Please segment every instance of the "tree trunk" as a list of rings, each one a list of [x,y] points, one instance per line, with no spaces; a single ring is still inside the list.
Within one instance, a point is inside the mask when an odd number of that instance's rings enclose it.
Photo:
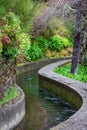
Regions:
[[[87,65],[87,23],[85,24],[84,25],[84,29],[82,33],[81,43],[80,50],[80,55],[79,59],[81,64],[86,65]]]
[[[82,12],[83,0],[79,0],[78,3],[77,17],[76,22],[76,30],[74,40],[74,46],[73,51],[72,62],[71,73],[76,74],[78,69],[79,56],[80,48],[80,41],[82,26]]]

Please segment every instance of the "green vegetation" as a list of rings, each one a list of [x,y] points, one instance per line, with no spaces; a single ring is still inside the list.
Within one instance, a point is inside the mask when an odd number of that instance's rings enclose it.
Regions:
[[[0,73],[1,81],[3,78],[3,82],[0,82],[1,90],[3,90],[3,86],[7,87],[4,84],[6,80],[10,79],[15,82],[14,80],[14,76],[16,72],[15,69],[15,64],[12,69],[11,66],[9,66],[11,64],[11,60],[13,64],[16,63],[20,65],[22,65],[27,62],[34,61],[35,61],[42,58],[54,58],[59,57],[57,58],[63,57],[72,56],[72,50],[74,42],[75,22],[74,22],[75,17],[71,14],[72,20],[70,17],[70,19],[62,17],[51,16],[49,17],[45,17],[45,15],[47,15],[48,16],[50,11],[51,10],[47,10],[47,14],[45,13],[45,9],[51,6],[49,5],[40,0],[0,0],[0,58],[2,61],[0,68]],[[87,67],[85,66],[79,65],[78,71],[78,75],[73,76],[75,75],[70,74],[70,65],[65,65],[67,66],[60,67],[55,69],[55,72],[61,73],[66,76],[85,82],[87,82],[87,77],[86,75],[87,71]],[[8,86],[7,88],[7,89],[4,95],[3,100],[0,104],[1,105],[2,105],[8,102],[12,99],[16,97],[18,93],[16,89],[12,87],[8,89]],[[86,55],[82,54],[82,59],[87,59],[87,45],[83,47],[86,49],[82,52],[84,53],[84,51]],[[85,33],[83,31],[82,33],[82,37],[85,37]],[[86,27],[85,25],[83,30],[87,30],[84,28]],[[10,85],[10,81],[8,85],[9,86],[13,86]],[[7,63],[8,67],[10,68],[6,68]],[[86,38],[84,41],[87,42]],[[87,64],[87,62],[84,63]],[[47,19],[49,18],[50,20]]]
[[[66,38],[66,35],[61,36],[61,34],[57,34],[49,35],[49,37],[42,35],[43,36],[38,36],[37,38],[32,40],[32,35],[30,35],[30,32],[25,29],[25,24],[26,20],[27,20],[29,27],[31,24],[30,25],[31,17],[29,20],[28,17],[30,13],[31,12],[35,14],[34,10],[35,11],[36,9],[35,4],[32,0],[28,1],[30,0],[27,1],[27,7],[28,7],[28,5],[31,5],[30,8],[26,8],[25,9],[26,2],[22,0],[21,0],[22,4],[23,5],[19,4],[20,2],[16,0],[14,2],[10,1],[8,3],[3,0],[2,1],[2,7],[4,7],[5,13],[3,11],[3,15],[1,15],[0,24],[1,31],[0,32],[0,56],[4,57],[7,59],[11,59],[16,60],[17,63],[24,63],[30,61],[34,61],[44,57],[49,57],[47,58],[54,57],[58,57],[71,56],[72,52],[67,50],[65,51],[61,49],[67,49],[68,47],[72,47],[72,42],[67,39],[69,38]],[[69,34],[65,28],[64,34],[68,33]],[[39,3],[40,4],[41,3],[37,2],[37,7]],[[33,14],[29,16],[33,17]],[[60,27],[60,30],[64,28]],[[14,10],[15,8],[16,7],[16,10]],[[15,6],[17,5],[17,7]],[[6,5],[6,9],[5,7]],[[9,9],[10,7],[10,11]],[[23,25],[24,23],[24,27]],[[49,55],[48,53],[49,51]],[[58,55],[57,53],[58,51]],[[51,54],[52,52],[52,56]],[[69,52],[71,53],[68,53]]]
[[[24,31],[28,31],[28,33],[30,29],[32,24],[33,19],[36,15],[38,11],[39,13],[39,11],[41,7],[41,5],[39,1],[37,0],[37,2],[35,2],[32,0],[0,0],[0,18],[3,18],[1,17],[7,14],[7,12],[13,12],[19,16],[21,21],[21,25]]]
[[[55,68],[54,72],[55,71],[57,73],[62,74],[60,75],[66,76],[70,78],[84,82],[86,82],[87,84],[87,66],[86,66],[79,64],[78,67],[78,74],[74,75],[70,73],[71,69],[71,64],[68,64]]]
[[[7,103],[19,95],[17,88],[13,87],[6,87],[8,86],[12,86],[15,81],[16,69],[15,70],[16,66],[15,63],[16,63],[20,66],[27,62],[34,61],[35,61],[42,58],[54,58],[59,57],[57,58],[63,57],[72,56],[72,50],[74,42],[75,23],[74,20],[76,18],[71,15],[72,19],[70,17],[70,19],[62,17],[56,17],[57,15],[46,17],[44,16],[46,15],[50,15],[50,10],[47,10],[47,14],[45,9],[49,7],[50,7],[50,1],[48,5],[42,1],[41,3],[41,0],[0,0],[0,76],[1,80],[0,84],[2,95],[0,98],[3,101],[0,101],[0,106],[1,106]],[[64,66],[56,68],[55,71],[56,72],[74,79],[79,80],[85,82],[87,82],[87,75],[86,77],[87,70],[87,66],[83,66],[79,64],[78,73],[77,75],[72,75],[70,72],[71,68],[70,64]],[[83,53],[85,52],[85,56],[84,54],[82,54],[82,58],[87,59],[87,44]],[[83,37],[85,37],[84,32],[82,32]],[[5,89],[3,93],[3,87],[7,88]],[[84,25],[84,30],[86,30]],[[83,40],[86,42],[87,40]],[[87,64],[87,62],[84,63]]]
[[[71,44],[67,38],[62,37],[58,35],[54,35],[51,39],[50,49],[54,51],[58,51],[58,52],[62,50],[64,48],[71,46]]]
[[[23,31],[23,30],[20,25],[20,20],[18,16],[19,15],[16,15],[12,12],[7,13],[3,18],[2,16],[2,21],[1,21],[3,24],[0,34],[1,38],[0,36],[0,42],[1,40],[0,44],[3,44],[2,45],[2,46],[0,45],[0,53],[2,52],[2,56],[7,57],[5,58],[9,58],[16,59],[18,55],[23,54],[24,54],[25,58],[27,56],[27,52],[30,47],[31,41],[30,43],[30,38],[29,34],[28,34],[24,32]]]
[[[72,45],[74,45],[70,42],[69,41],[67,38],[59,36],[60,35],[55,35],[53,36],[49,37],[51,38],[47,38],[44,36],[40,36],[36,39],[33,41],[33,45],[37,45],[41,50],[42,52],[42,57],[49,57],[47,58],[55,57],[59,57],[70,56],[68,55],[72,54],[72,50],[70,50],[70,46],[72,49]],[[33,57],[34,56],[34,52],[30,52],[33,53]],[[68,48],[70,51],[69,50],[70,54],[68,52]],[[63,50],[66,49],[66,51]],[[30,59],[33,60],[33,58]],[[33,48],[34,46],[31,47]],[[34,48],[33,51],[35,50]]]
[[[30,39],[29,35],[27,33],[21,32],[20,33],[16,35],[17,40],[19,45],[18,47],[19,49],[19,53],[23,53],[23,51],[26,56],[27,54],[27,52],[30,47],[31,42]]]
[[[46,53],[48,50],[51,51],[61,52],[61,50],[66,48],[68,47],[72,47],[72,43],[70,43],[68,39],[59,35],[55,35],[48,38],[44,37],[45,36],[40,36],[36,39],[31,42],[31,37],[28,33],[24,32],[24,31],[21,27],[21,21],[19,17],[19,16],[12,12],[8,12],[4,17],[3,16],[1,22],[3,25],[1,29],[0,36],[0,55],[1,55],[9,59],[10,58],[15,60],[16,58],[18,63],[24,63],[29,60],[34,61],[39,59],[47,55],[46,54]],[[54,55],[56,56],[55,53]],[[59,56],[60,58],[60,53]],[[68,53],[67,54],[68,56]]]
[[[41,48],[43,52],[46,52],[50,45],[50,40],[42,36],[39,36],[35,41],[36,44]]]
[[[0,100],[0,106],[1,106],[9,102],[13,99],[15,99],[18,95],[19,97],[19,92],[17,88],[15,87],[10,87],[9,89],[5,91],[4,96],[2,100],[1,102]]]
[[[34,19],[36,15],[37,17],[37,13],[42,9],[40,8],[42,7],[39,1],[38,0],[35,2],[32,0],[14,0],[12,3],[12,11],[16,13],[14,14],[18,14],[20,18],[21,22],[22,29],[26,32],[29,32],[31,28],[33,23],[33,19]]]
[[[0,57],[2,53],[2,45],[0,41]]]
[[[29,59],[33,60],[33,61],[37,60],[41,58],[43,53],[42,54],[42,50],[36,45],[32,45],[28,51],[28,55]]]
[[[58,17],[54,16],[44,27],[43,29],[43,26],[40,26],[44,24],[44,20],[41,20],[37,21],[38,18],[44,18],[40,16],[44,16],[44,12],[43,10],[48,7],[45,6],[47,6],[46,3],[42,2],[39,0],[34,0],[36,1],[30,0],[6,0],[1,0],[0,3],[0,48],[0,57],[2,53],[2,57],[3,56],[7,58],[17,59],[17,62],[20,63],[24,63],[30,61],[34,60],[38,60],[39,58],[48,57],[48,58],[53,57],[58,57],[71,56],[72,52],[71,49],[73,45],[74,41],[75,24],[72,19],[66,19],[68,18],[63,19],[62,17]],[[33,51],[36,48],[32,45],[36,45],[41,49],[42,53],[41,56],[36,56],[36,54],[30,54],[30,47],[31,49],[34,47]],[[35,56],[36,58],[31,58]],[[43,21],[43,24],[40,23]],[[67,48],[70,48],[68,51]],[[29,55],[33,55],[34,56],[29,56]],[[36,32],[35,30],[36,28],[37,30]],[[34,34],[36,34],[35,36],[34,38]],[[39,26],[39,28],[36,27]],[[43,30],[44,28],[44,32]],[[40,35],[39,33],[40,31]],[[64,50],[65,48],[65,52]],[[52,52],[52,56],[51,54]]]

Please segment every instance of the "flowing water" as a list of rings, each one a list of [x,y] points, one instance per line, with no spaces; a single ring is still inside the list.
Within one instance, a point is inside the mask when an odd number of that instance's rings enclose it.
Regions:
[[[35,74],[27,75],[22,75],[19,80],[18,78],[17,84],[21,86],[26,96],[26,114],[22,124],[22,128],[18,127],[17,126],[16,130],[48,130],[52,127],[67,119],[68,118],[76,112],[76,109],[69,103],[60,97],[54,95],[45,90],[41,89],[41,86],[39,89],[38,81],[38,77],[37,73],[33,73]]]

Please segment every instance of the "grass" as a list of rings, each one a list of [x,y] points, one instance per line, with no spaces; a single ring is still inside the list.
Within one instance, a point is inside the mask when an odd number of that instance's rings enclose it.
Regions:
[[[0,101],[0,108],[3,104],[4,105],[9,102],[13,99],[17,97],[19,94],[19,92],[17,88],[15,87],[11,87],[6,91],[5,91],[3,99]]]
[[[71,63],[65,65],[55,68],[54,72],[55,71],[57,73],[70,78],[81,81],[87,83],[87,66],[84,66],[80,64],[78,66],[78,73],[75,75],[74,75],[70,73],[71,69]]]

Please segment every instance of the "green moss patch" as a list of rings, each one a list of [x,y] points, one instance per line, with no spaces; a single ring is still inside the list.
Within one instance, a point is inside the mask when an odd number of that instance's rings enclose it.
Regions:
[[[55,68],[54,72],[55,70],[55,72],[64,76],[66,76],[73,79],[81,81],[87,83],[87,66],[84,66],[80,64],[78,66],[78,74],[74,75],[70,73],[71,69],[71,63],[68,64]]]
[[[2,100],[1,102],[0,100],[0,106],[4,105],[9,102],[13,99],[15,99],[18,95],[19,97],[19,92],[17,88],[15,87],[10,87],[6,92],[5,90],[4,96]]]

